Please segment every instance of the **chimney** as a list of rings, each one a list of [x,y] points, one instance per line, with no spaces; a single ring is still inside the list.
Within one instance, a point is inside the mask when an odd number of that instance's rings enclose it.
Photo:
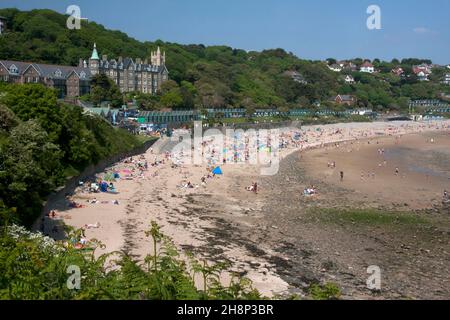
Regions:
[[[121,56],[118,57],[118,62],[121,63],[123,62],[123,57]]]
[[[145,58],[144,63],[144,64],[148,65],[148,58]]]
[[[79,60],[78,67],[82,68],[83,66],[83,60],[81,57]]]
[[[107,61],[107,55],[102,55],[102,59],[103,61]]]
[[[136,64],[141,64],[141,58],[136,58]]]

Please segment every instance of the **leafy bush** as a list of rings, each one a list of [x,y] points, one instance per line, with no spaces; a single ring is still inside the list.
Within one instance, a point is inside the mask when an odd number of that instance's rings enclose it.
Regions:
[[[16,208],[16,221],[29,226],[41,212],[42,203],[47,195],[58,186],[64,184],[67,174],[80,171],[90,164],[94,164],[109,156],[133,149],[141,144],[140,140],[123,130],[114,128],[101,118],[96,116],[84,115],[81,108],[57,103],[55,91],[38,84],[28,84],[24,85],[0,85],[0,117],[2,124],[0,128],[0,198],[6,207]]]
[[[311,286],[309,291],[312,298],[316,300],[335,300],[339,299],[341,295],[341,291],[337,285],[332,283],[327,283],[324,285],[315,284],[311,285]]]
[[[81,230],[69,230],[66,242],[56,241],[39,233],[28,232],[25,228],[14,225],[7,226],[0,234],[0,299],[129,299],[133,300],[150,299],[256,299],[260,298],[259,293],[251,287],[251,283],[247,279],[233,280],[229,287],[222,286],[215,277],[208,273],[204,290],[197,289],[185,262],[180,258],[171,241],[159,232],[159,227],[153,222],[147,235],[152,237],[154,241],[161,248],[146,256],[147,266],[142,267],[123,252],[117,252],[95,256],[95,250],[103,244],[93,240],[90,244],[90,250],[78,250],[74,245],[81,236]],[[68,286],[70,266],[77,266],[81,273],[79,289],[72,289]],[[218,266],[211,266],[210,269],[220,270]],[[113,260],[113,269],[108,267]]]

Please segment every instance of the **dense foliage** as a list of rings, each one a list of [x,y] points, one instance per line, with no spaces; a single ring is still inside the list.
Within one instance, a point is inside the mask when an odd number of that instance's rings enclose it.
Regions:
[[[38,233],[32,233],[21,227],[11,225],[0,230],[0,299],[131,299],[135,300],[148,299],[255,299],[260,298],[259,293],[253,289],[249,281],[243,278],[239,279],[234,277],[227,287],[222,286],[217,279],[223,268],[218,265],[208,265],[191,258],[192,267],[188,269],[184,260],[179,257],[170,240],[160,234],[158,226],[153,222],[148,234],[159,247],[145,258],[147,265],[141,266],[123,252],[116,252],[95,257],[95,251],[101,244],[97,242],[92,243],[89,250],[80,250],[75,248],[70,241],[78,239],[81,231],[70,230],[67,242],[57,242]],[[205,281],[201,291],[196,288],[194,281],[195,275],[201,275]],[[108,269],[109,261],[113,260],[116,267]],[[76,274],[78,270],[81,277],[77,279]]]
[[[98,74],[93,76],[91,82],[91,89],[90,93],[84,96],[84,99],[92,102],[97,105],[104,101],[109,101],[113,107],[121,107],[123,104],[123,98],[119,88],[113,81],[104,74]]]
[[[139,145],[137,138],[120,129],[115,129],[100,117],[84,115],[81,108],[57,103],[55,91],[38,84],[16,85],[8,85],[2,84],[0,90],[0,199],[7,208],[16,208],[15,220],[26,225],[32,223],[41,210],[43,201],[48,194],[57,187],[63,184],[68,175],[81,170],[90,164],[95,163],[102,159],[120,152],[129,150]]]
[[[88,59],[95,41],[101,53],[113,57],[148,57],[159,45],[167,54],[167,64],[172,82],[167,83],[158,96],[139,94],[136,98],[145,109],[154,109],[163,107],[186,108],[227,107],[227,106],[251,108],[273,106],[283,109],[293,107],[305,107],[312,108],[316,101],[321,101],[323,106],[330,107],[329,103],[324,103],[332,96],[338,94],[354,94],[359,100],[358,106],[371,107],[377,110],[407,108],[407,99],[436,98],[440,92],[449,92],[449,86],[442,86],[439,81],[445,69],[435,68],[429,82],[418,82],[416,77],[412,76],[404,80],[390,72],[393,67],[401,66],[408,75],[412,75],[412,66],[426,61],[415,59],[394,60],[389,63],[375,59],[374,66],[381,73],[375,74],[352,73],[357,83],[348,85],[342,80],[345,72],[337,73],[329,70],[325,62],[303,60],[281,49],[267,50],[260,52],[249,52],[224,46],[184,45],[160,41],[150,42],[140,42],[119,31],[111,31],[94,22],[82,22],[82,30],[70,30],[65,27],[67,17],[50,10],[36,10],[24,12],[13,9],[2,9],[0,14],[8,19],[8,32],[0,38],[0,58],[52,63],[76,65],[80,58]],[[308,84],[293,81],[286,71],[298,71]],[[363,59],[352,59],[358,67],[363,63]],[[336,60],[329,59],[330,64]]]

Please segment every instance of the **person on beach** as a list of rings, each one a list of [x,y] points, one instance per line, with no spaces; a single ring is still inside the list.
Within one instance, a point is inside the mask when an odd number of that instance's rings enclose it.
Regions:
[[[257,182],[254,182],[253,187],[253,191],[256,195],[257,194],[257,190],[258,186],[257,187]]]
[[[344,172],[342,171],[340,171],[340,181],[342,182],[344,178]]]
[[[399,174],[399,169],[397,166],[395,169],[395,175],[398,176]]]

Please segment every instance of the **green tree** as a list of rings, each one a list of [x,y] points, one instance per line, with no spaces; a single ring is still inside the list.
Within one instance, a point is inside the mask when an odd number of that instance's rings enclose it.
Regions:
[[[93,76],[91,80],[90,100],[97,105],[104,101],[108,101],[111,102],[112,106],[116,107],[120,107],[123,103],[123,98],[119,88],[113,81],[104,74],[98,74]]]

